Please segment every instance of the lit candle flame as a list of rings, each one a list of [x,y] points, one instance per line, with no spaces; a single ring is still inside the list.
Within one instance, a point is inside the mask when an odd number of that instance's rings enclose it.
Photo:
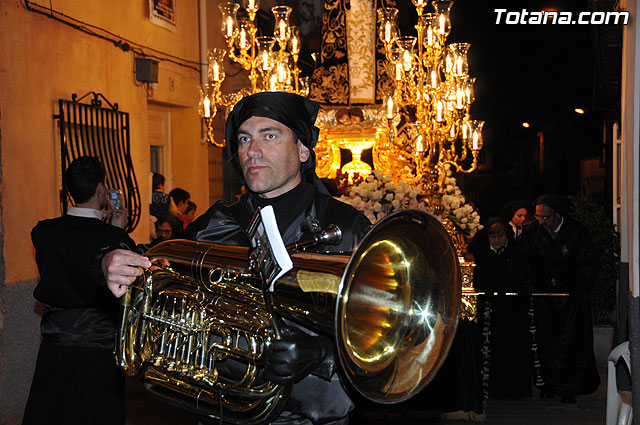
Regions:
[[[239,43],[240,49],[245,49],[247,44],[246,33],[243,29],[240,33],[240,38]]]
[[[205,96],[203,100],[204,117],[206,118],[210,118],[211,114],[210,107],[210,100],[208,96]]]
[[[438,101],[436,105],[436,121],[439,122],[443,122],[444,120],[443,109],[444,111],[444,106],[442,101]]]
[[[457,59],[456,57],[456,72],[458,76],[463,75],[464,75],[464,62],[462,58],[458,57]]]
[[[279,24],[280,34],[279,38],[282,39],[286,39],[286,24],[284,20],[281,20]]]
[[[278,83],[282,83],[284,82],[286,78],[285,74],[285,70],[282,64],[280,63],[278,64],[277,73],[277,79]]]
[[[479,150],[479,135],[477,131],[477,130],[473,132],[472,141],[472,150]]]
[[[232,37],[233,35],[233,21],[232,17],[228,16],[226,21],[227,33],[227,37]]]
[[[469,127],[469,122],[465,123],[461,126],[461,137],[463,140],[467,140],[469,137],[469,132],[470,128]]]
[[[220,71],[218,62],[213,62],[213,80],[215,81],[219,81],[220,77]]]
[[[456,91],[456,105],[459,109],[464,107],[464,97],[465,99],[464,93],[462,89],[458,88]]]
[[[407,50],[405,50],[403,54],[404,67],[407,71],[411,70],[412,66],[412,60],[411,53]]]

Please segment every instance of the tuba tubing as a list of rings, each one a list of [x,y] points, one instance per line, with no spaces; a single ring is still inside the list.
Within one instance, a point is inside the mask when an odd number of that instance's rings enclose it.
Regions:
[[[249,248],[180,240],[167,241],[150,249],[147,254],[154,265],[132,284],[122,300],[116,355],[119,364],[126,374],[142,380],[147,388],[170,403],[228,422],[248,424],[269,422],[283,409],[290,388],[263,380],[260,372],[275,336],[273,314],[289,319],[315,331],[333,336],[341,366],[353,388],[370,400],[380,403],[396,403],[410,398],[431,381],[446,357],[456,330],[461,299],[461,275],[455,248],[442,224],[431,215],[413,210],[405,210],[393,214],[378,222],[363,238],[352,255],[300,252],[291,254],[294,268],[276,281],[272,292],[264,291],[262,281],[248,271]]]

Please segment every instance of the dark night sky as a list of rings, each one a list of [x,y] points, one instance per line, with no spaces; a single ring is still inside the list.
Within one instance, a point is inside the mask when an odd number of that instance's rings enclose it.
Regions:
[[[593,108],[594,76],[594,51],[592,47],[592,25],[519,25],[496,24],[496,9],[505,9],[511,12],[524,10],[533,11],[547,10],[570,11],[576,13],[589,10],[587,1],[488,1],[458,0],[452,6],[452,31],[447,42],[469,42],[471,46],[469,54],[470,74],[478,78],[475,87],[476,100],[471,110],[472,118],[486,120],[484,129],[485,145],[484,161],[487,168],[464,178],[466,193],[491,215],[500,211],[502,203],[515,198],[532,199],[545,192],[573,194],[580,190],[580,158],[599,156],[602,131],[601,116]],[[537,161],[538,133],[544,129],[545,148],[547,155],[544,174],[539,175]],[[577,106],[586,109],[586,115],[578,115],[573,111]],[[524,120],[532,124],[528,130],[521,126]]]
[[[579,106],[589,110],[593,89],[593,71],[590,26],[580,25],[520,25],[494,24],[497,16],[493,9],[500,8],[515,12],[525,8],[530,11],[548,8],[552,2],[529,1],[523,2],[461,0],[454,3],[452,10],[453,29],[448,41],[467,41],[471,43],[469,58],[471,73],[477,77],[476,100],[472,113],[480,118],[486,118],[487,139],[505,134],[506,129],[521,128],[521,122],[527,120],[535,127],[543,122],[545,118],[556,116]],[[586,1],[583,8],[567,8],[557,1],[553,3],[558,10],[588,11]]]

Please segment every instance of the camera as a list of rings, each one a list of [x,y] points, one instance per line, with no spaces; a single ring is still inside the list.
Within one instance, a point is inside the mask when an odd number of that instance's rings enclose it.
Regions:
[[[117,189],[114,189],[109,191],[109,196],[110,206],[112,211],[118,211],[123,209],[123,196],[122,191]]]

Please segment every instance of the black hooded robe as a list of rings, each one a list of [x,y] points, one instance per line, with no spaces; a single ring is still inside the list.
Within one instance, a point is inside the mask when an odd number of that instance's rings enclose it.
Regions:
[[[595,362],[589,292],[597,272],[598,258],[596,250],[588,235],[587,230],[574,220],[564,216],[564,221],[554,240],[549,232],[536,222],[526,228],[518,245],[518,256],[527,268],[529,279],[534,292],[569,293],[569,296],[533,296],[536,328],[536,338],[541,366],[541,377],[544,382],[543,391],[547,393],[572,396],[592,393],[599,387],[600,381]]]

